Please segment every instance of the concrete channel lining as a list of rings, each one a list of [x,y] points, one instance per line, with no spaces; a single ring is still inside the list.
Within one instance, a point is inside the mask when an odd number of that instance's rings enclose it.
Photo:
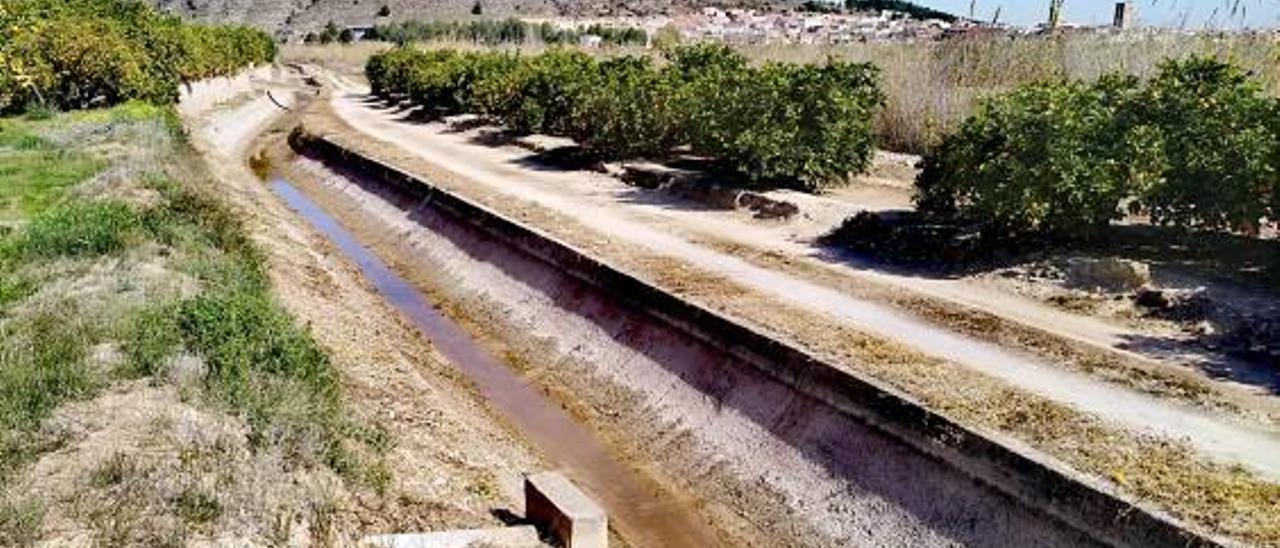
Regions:
[[[590,256],[571,245],[380,160],[355,151],[326,135],[310,135],[301,129],[289,137],[294,148],[365,174],[420,198],[429,206],[474,226],[581,281],[598,288],[684,333],[746,361],[776,380],[880,430],[1041,512],[1054,517],[1103,543],[1118,546],[1227,546],[1226,542],[1195,530],[1157,509],[1142,506],[1052,462],[1024,454],[991,437],[952,420],[882,382],[825,361],[797,347],[657,287],[628,272]]]

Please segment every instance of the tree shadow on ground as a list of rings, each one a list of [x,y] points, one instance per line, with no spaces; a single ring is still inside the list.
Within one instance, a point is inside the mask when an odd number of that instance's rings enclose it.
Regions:
[[[1156,357],[1172,358],[1201,371],[1210,378],[1229,381],[1262,389],[1273,395],[1280,395],[1280,361],[1273,355],[1248,349],[1238,342],[1245,337],[1236,329],[1190,339],[1170,336],[1136,335],[1126,337],[1118,348]]]
[[[1210,280],[1223,281],[1261,289],[1280,290],[1280,240],[1213,232],[1199,232],[1169,227],[1142,225],[1114,225],[1090,240],[1068,240],[1045,238],[1011,240],[1003,238],[987,238],[978,225],[930,220],[908,210],[890,210],[871,214],[883,220],[853,226],[852,219],[820,238],[815,244],[820,256],[832,262],[846,263],[853,267],[927,278],[955,278],[994,271],[1016,265],[1057,256],[1083,255],[1139,261],[1153,266],[1172,268]]]
[[[884,213],[891,223],[850,222],[815,242],[813,257],[854,269],[922,279],[953,279],[999,271],[1018,277],[1018,267],[1041,261],[1065,261],[1078,258],[1114,258],[1145,263],[1153,271],[1192,284],[1181,288],[1160,282],[1152,289],[1097,293],[1101,297],[1129,300],[1141,317],[1171,321],[1183,329],[1176,334],[1131,335],[1115,347],[1151,357],[1169,359],[1200,370],[1210,377],[1262,388],[1273,394],[1280,394],[1280,308],[1237,304],[1240,293],[1252,296],[1250,300],[1265,300],[1280,293],[1280,241],[1223,233],[1202,233],[1165,227],[1128,225],[1114,226],[1090,241],[1058,241],[1046,239],[1008,244],[995,241],[983,242],[974,228],[934,225],[909,210]],[[1181,292],[1193,297],[1185,302],[1166,302]]]

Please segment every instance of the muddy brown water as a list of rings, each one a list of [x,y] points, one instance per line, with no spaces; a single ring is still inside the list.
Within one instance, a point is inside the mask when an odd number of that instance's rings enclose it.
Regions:
[[[601,440],[517,373],[487,351],[456,323],[435,309],[416,288],[389,268],[321,207],[289,182],[276,177],[271,183],[274,192],[337,247],[374,285],[379,293],[415,324],[442,354],[475,384],[483,397],[553,463],[600,502],[607,512],[613,528],[630,544],[641,547],[704,548],[720,545],[711,526],[697,519],[686,498],[671,492],[650,478],[617,460]]]

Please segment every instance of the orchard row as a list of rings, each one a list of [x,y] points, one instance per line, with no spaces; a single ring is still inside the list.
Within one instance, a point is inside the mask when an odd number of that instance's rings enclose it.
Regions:
[[[248,66],[272,61],[277,50],[272,38],[260,30],[236,26],[209,26],[188,24],[173,16],[163,15],[145,4],[128,0],[5,0],[0,6],[0,112],[33,107],[71,109],[105,106],[136,99],[162,104],[176,101],[181,83],[234,73]]]
[[[517,132],[568,136],[602,159],[663,158],[679,152],[712,159],[753,183],[778,184],[813,189],[839,184],[868,167],[873,150],[872,117],[883,101],[877,68],[867,64],[832,61],[818,65],[775,63],[753,66],[740,54],[724,46],[705,44],[669,49],[661,62],[647,56],[620,56],[598,59],[580,51],[556,48],[534,56],[510,52],[467,52],[400,47],[374,56],[365,68],[374,93],[393,101],[408,101],[435,114],[475,113]]]

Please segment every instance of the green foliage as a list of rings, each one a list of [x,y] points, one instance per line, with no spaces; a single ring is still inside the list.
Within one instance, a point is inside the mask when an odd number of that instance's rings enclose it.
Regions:
[[[600,158],[663,157],[680,145],[689,145],[695,153],[717,158],[752,181],[814,189],[846,180],[849,174],[867,168],[873,148],[871,120],[883,101],[877,69],[869,65],[830,61],[818,67],[776,63],[753,69],[741,55],[724,46],[705,44],[669,49],[667,65],[660,67],[647,57],[623,56],[600,61],[578,50],[554,48],[534,57],[505,53],[460,53],[450,50],[419,51],[405,46],[373,56],[365,67],[374,93],[390,100],[407,100],[437,113],[475,112],[502,123],[515,132],[567,135]]]
[[[1046,82],[1028,86],[984,102],[977,113],[963,124],[958,133],[945,141],[934,154],[927,157],[917,183],[917,205],[931,213],[952,213],[959,211],[986,222],[1003,231],[1019,233],[1036,231],[1068,234],[1095,231],[1120,215],[1119,202],[1133,190],[1137,176],[1125,158],[1125,131],[1115,123],[1121,102],[1102,100],[1113,88],[1115,97],[1131,93],[1133,82],[1122,84],[1112,82],[1091,86],[1073,82]]]
[[[728,143],[746,122],[736,118],[736,97],[730,92],[747,83],[751,76],[747,61],[743,55],[723,44],[703,43],[671,49],[665,52],[672,76],[678,83],[679,112],[684,122],[677,130],[682,141],[693,143],[703,153],[716,154],[722,143]]]
[[[102,381],[85,362],[88,347],[97,337],[86,323],[75,319],[78,312],[69,302],[38,311],[32,315],[0,324],[0,480],[26,459],[33,447],[29,440],[41,421],[63,401],[80,398],[91,393]]]
[[[320,33],[319,38],[320,43],[325,44],[329,44],[338,41],[342,31],[334,21],[329,21]]]
[[[874,146],[870,119],[883,100],[877,84],[878,73],[871,65],[833,62],[821,66],[774,63],[731,78],[732,87],[719,89],[713,99],[721,108],[715,116],[714,133],[709,139],[692,141],[694,151],[716,156],[753,180],[783,184],[796,184],[810,190],[842,182],[850,173],[864,171],[869,165]]]
[[[820,13],[838,13],[841,11],[841,7],[837,4],[818,0],[807,0],[801,4],[798,9],[803,12]]]
[[[961,214],[999,229],[1074,237],[1092,235],[1122,214],[1120,204],[1127,204],[1131,211],[1148,214],[1154,222],[1192,228],[1254,230],[1267,215],[1274,215],[1280,166],[1280,123],[1276,123],[1277,101],[1264,95],[1247,73],[1214,59],[1195,57],[1164,64],[1156,77],[1142,85],[1134,78],[1110,75],[1089,86],[1078,82],[1045,82],[1028,85],[984,102],[978,112],[925,159],[923,171],[917,181],[917,205],[926,213],[950,215]]]
[[[573,116],[587,93],[598,84],[599,67],[596,60],[583,52],[569,49],[551,49],[545,53],[531,58],[526,65],[528,71],[518,77],[521,84],[519,91],[519,101],[514,112],[507,113],[500,120],[518,132],[563,135],[571,132],[576,120]]]
[[[142,208],[73,194],[20,227],[0,235],[0,545],[18,545],[31,516],[5,507],[2,489],[12,473],[57,442],[41,432],[40,425],[60,404],[93,396],[117,374],[154,375],[161,373],[168,358],[180,352],[199,356],[208,367],[197,396],[246,420],[253,445],[279,450],[296,466],[326,465],[354,481],[385,487],[387,470],[366,463],[362,447],[375,439],[343,416],[335,370],[313,339],[273,300],[261,256],[251,244],[238,217],[213,194],[164,176],[170,164],[179,164],[172,173],[190,174],[179,156],[176,162],[148,162],[167,169],[137,176],[156,198]],[[196,294],[184,297],[141,287],[152,300],[139,309],[134,299],[107,293],[71,291],[67,301],[58,300],[69,280],[78,280],[99,255],[145,244],[151,249],[165,249],[165,266],[194,277]],[[119,133],[123,124],[153,125],[170,117],[171,108],[131,104],[109,110],[59,114],[52,124],[94,134]],[[194,491],[173,502],[189,525],[212,521],[221,511],[213,498]],[[0,153],[52,150],[55,146],[5,124],[0,132]],[[119,342],[131,368],[104,372],[89,349],[105,342]],[[23,298],[22,306],[6,306]]]
[[[140,217],[124,203],[106,201],[100,202],[74,201],[51,209],[38,216],[20,232],[0,243],[0,261],[16,261],[62,257],[94,256],[113,252],[123,248],[131,233],[140,226]]]
[[[134,98],[164,104],[177,100],[179,83],[229,73],[251,64],[270,61],[275,55],[275,43],[263,32],[243,27],[183,25],[176,17],[163,15],[140,3],[127,0],[13,0],[0,11],[0,65],[4,66],[0,80],[0,111],[16,111],[33,104],[62,109],[72,109],[115,104]]]
[[[1159,137],[1164,159],[1160,183],[1144,189],[1139,198],[1156,223],[1205,228],[1247,230],[1256,226],[1271,204],[1268,198],[1280,181],[1280,166],[1275,155],[1280,137],[1274,122],[1275,100],[1264,95],[1259,85],[1243,70],[1210,58],[1191,58],[1166,63],[1147,87],[1143,99],[1136,104],[1138,122]]]
[[[651,60],[646,57],[623,56],[601,62],[599,81],[586,88],[579,102],[575,105],[574,124],[568,135],[584,146],[607,158],[623,158],[666,155],[677,143],[675,129],[679,122],[674,81],[670,76],[655,69]]]
[[[186,524],[197,526],[206,525],[213,522],[222,515],[223,511],[222,505],[215,496],[202,489],[193,486],[189,486],[180,493],[175,502],[177,506],[178,514]]]
[[[210,368],[210,375],[233,404],[238,406],[246,404],[256,391],[252,383],[260,373],[296,379],[313,386],[322,394],[330,392],[336,387],[325,357],[315,346],[270,299],[265,293],[253,287],[228,287],[209,291],[182,304],[179,315],[180,331],[191,347],[203,356]]]
[[[101,169],[103,163],[85,154],[70,153],[49,145],[16,123],[0,121],[0,181],[4,182],[0,187],[0,220],[24,219],[37,214],[56,203],[62,197],[69,186],[85,179]]]
[[[652,42],[653,47],[661,51],[670,51],[677,47],[683,42],[683,38],[678,28],[671,24],[667,24],[656,31]]]
[[[174,303],[159,302],[143,309],[131,320],[122,343],[122,349],[129,360],[133,373],[139,375],[153,375],[159,373],[165,361],[181,347],[183,334],[179,331],[178,318],[179,307]]]

